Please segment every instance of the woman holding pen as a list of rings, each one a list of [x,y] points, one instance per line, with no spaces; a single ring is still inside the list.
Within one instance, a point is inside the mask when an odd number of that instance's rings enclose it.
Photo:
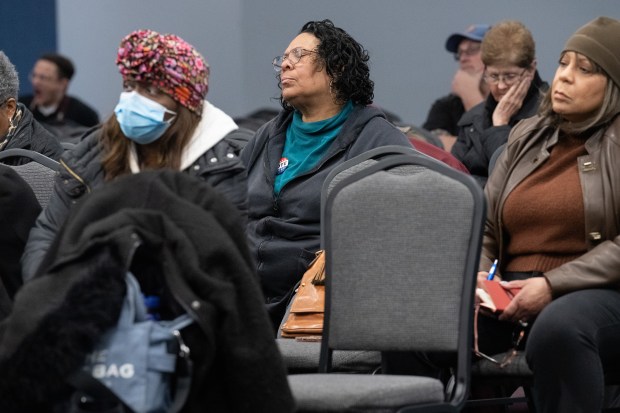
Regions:
[[[560,56],[552,86],[544,98],[538,116],[521,121],[512,130],[505,150],[499,158],[485,189],[489,207],[479,274],[479,285],[486,278],[494,260],[499,259],[495,280],[505,282],[504,287],[521,289],[497,320],[480,316],[478,335],[480,352],[493,354],[508,350],[512,346],[510,333],[519,322],[531,325],[525,349],[527,362],[533,371],[536,410],[542,412],[597,412],[603,407],[604,371],[620,363],[620,188],[620,42],[620,21],[603,16],[588,23],[569,38]]]

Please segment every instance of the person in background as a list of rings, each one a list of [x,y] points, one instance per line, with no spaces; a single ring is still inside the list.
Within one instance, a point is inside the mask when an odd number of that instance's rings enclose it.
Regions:
[[[307,22],[281,55],[273,60],[281,93],[280,98],[283,110],[273,119],[261,127],[243,150],[241,157],[248,170],[248,236],[268,309],[275,329],[279,326],[294,285],[298,282],[320,246],[320,200],[321,188],[326,177],[334,167],[372,148],[389,145],[411,146],[404,134],[391,124],[380,109],[368,105],[372,102],[374,84],[370,78],[367,51],[346,32],[328,20]]]
[[[203,57],[188,43],[174,34],[161,34],[151,30],[138,30],[129,34],[121,41],[116,60],[123,82],[123,89],[113,115],[101,126],[82,139],[76,147],[65,154],[61,161],[62,166],[49,205],[38,218],[36,225],[31,231],[22,261],[22,272],[25,282],[34,277],[36,271],[55,235],[66,219],[71,205],[79,201],[83,195],[121,176],[151,169],[172,168],[203,179],[215,188],[237,207],[244,226],[247,206],[246,171],[238,155],[249,136],[238,128],[232,118],[206,100],[208,85],[209,67]]]
[[[518,121],[536,114],[542,91],[549,86],[542,81],[536,69],[535,43],[531,33],[520,21],[502,21],[491,28],[483,39],[481,48],[482,60],[485,66],[484,79],[490,91],[489,96],[482,102],[464,114],[458,124],[459,130],[457,142],[452,148],[452,154],[463,163],[483,186],[488,176],[489,162],[493,154],[507,139],[511,129]]]
[[[70,82],[75,72],[74,64],[65,56],[55,53],[48,53],[39,57],[30,74],[30,79],[32,86],[33,94],[21,96],[20,101],[30,108],[37,120],[46,126],[59,124],[69,121],[86,128],[99,124],[99,118],[97,112],[88,105],[75,97],[67,94]]]
[[[33,117],[32,113],[22,104],[18,103],[19,79],[16,69],[4,52],[0,51],[0,151],[11,149],[24,149],[36,151],[57,161],[63,152],[63,148],[56,138],[38,123]],[[28,158],[20,157],[3,158],[2,163],[15,165],[29,162]]]
[[[480,46],[483,39],[490,26],[486,24],[470,25],[465,31],[450,35],[446,42],[445,47],[448,52],[453,53],[456,61],[458,61],[459,67],[452,80],[452,89],[450,94],[435,101],[432,106],[422,127],[438,136],[442,142],[445,150],[449,152],[454,144],[458,130],[457,124],[463,114],[484,100],[488,93],[488,89],[482,78],[484,67],[481,58]]]
[[[479,318],[479,349],[485,354],[496,354],[512,347],[510,333],[499,334],[520,322],[532,324],[525,350],[527,361],[534,374],[534,391],[536,412],[600,412],[603,406],[604,370],[617,368],[620,361],[620,210],[620,45],[620,20],[600,16],[580,28],[568,39],[561,53],[551,88],[545,95],[540,107],[539,115],[522,121],[512,129],[506,148],[500,156],[485,188],[488,205],[488,215],[480,264],[479,280],[484,280],[494,259],[499,259],[497,280],[508,281],[503,288],[522,288],[497,321],[487,317]],[[482,320],[489,324],[481,331]]]

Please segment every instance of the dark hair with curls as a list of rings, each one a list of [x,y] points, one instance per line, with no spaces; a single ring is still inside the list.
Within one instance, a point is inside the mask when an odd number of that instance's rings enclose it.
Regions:
[[[370,78],[368,63],[369,59],[368,53],[361,44],[356,41],[344,30],[335,26],[329,19],[320,21],[310,21],[303,26],[298,34],[307,33],[314,35],[319,41],[317,49],[318,59],[325,69],[327,74],[332,81],[331,86],[336,101],[343,104],[350,99],[354,104],[367,105],[373,102],[374,95],[374,83]],[[293,109],[280,95],[280,101],[283,108],[289,110]],[[279,81],[278,86],[282,88]]]

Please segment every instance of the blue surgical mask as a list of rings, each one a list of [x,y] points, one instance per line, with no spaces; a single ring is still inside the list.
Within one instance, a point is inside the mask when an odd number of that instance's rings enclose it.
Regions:
[[[122,131],[126,137],[139,144],[145,145],[154,142],[163,135],[170,125],[174,117],[166,121],[163,116],[167,113],[177,116],[175,112],[169,110],[161,104],[156,102],[141,95],[135,91],[129,92],[122,92],[118,103],[114,111],[118,122]]]

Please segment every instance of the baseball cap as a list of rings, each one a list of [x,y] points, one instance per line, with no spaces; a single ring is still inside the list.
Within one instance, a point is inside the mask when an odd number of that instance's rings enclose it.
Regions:
[[[481,42],[484,36],[491,26],[487,24],[476,24],[474,25],[470,25],[465,31],[453,34],[448,37],[445,47],[450,52],[455,54],[458,50],[458,46],[463,39],[468,39],[474,41]]]

